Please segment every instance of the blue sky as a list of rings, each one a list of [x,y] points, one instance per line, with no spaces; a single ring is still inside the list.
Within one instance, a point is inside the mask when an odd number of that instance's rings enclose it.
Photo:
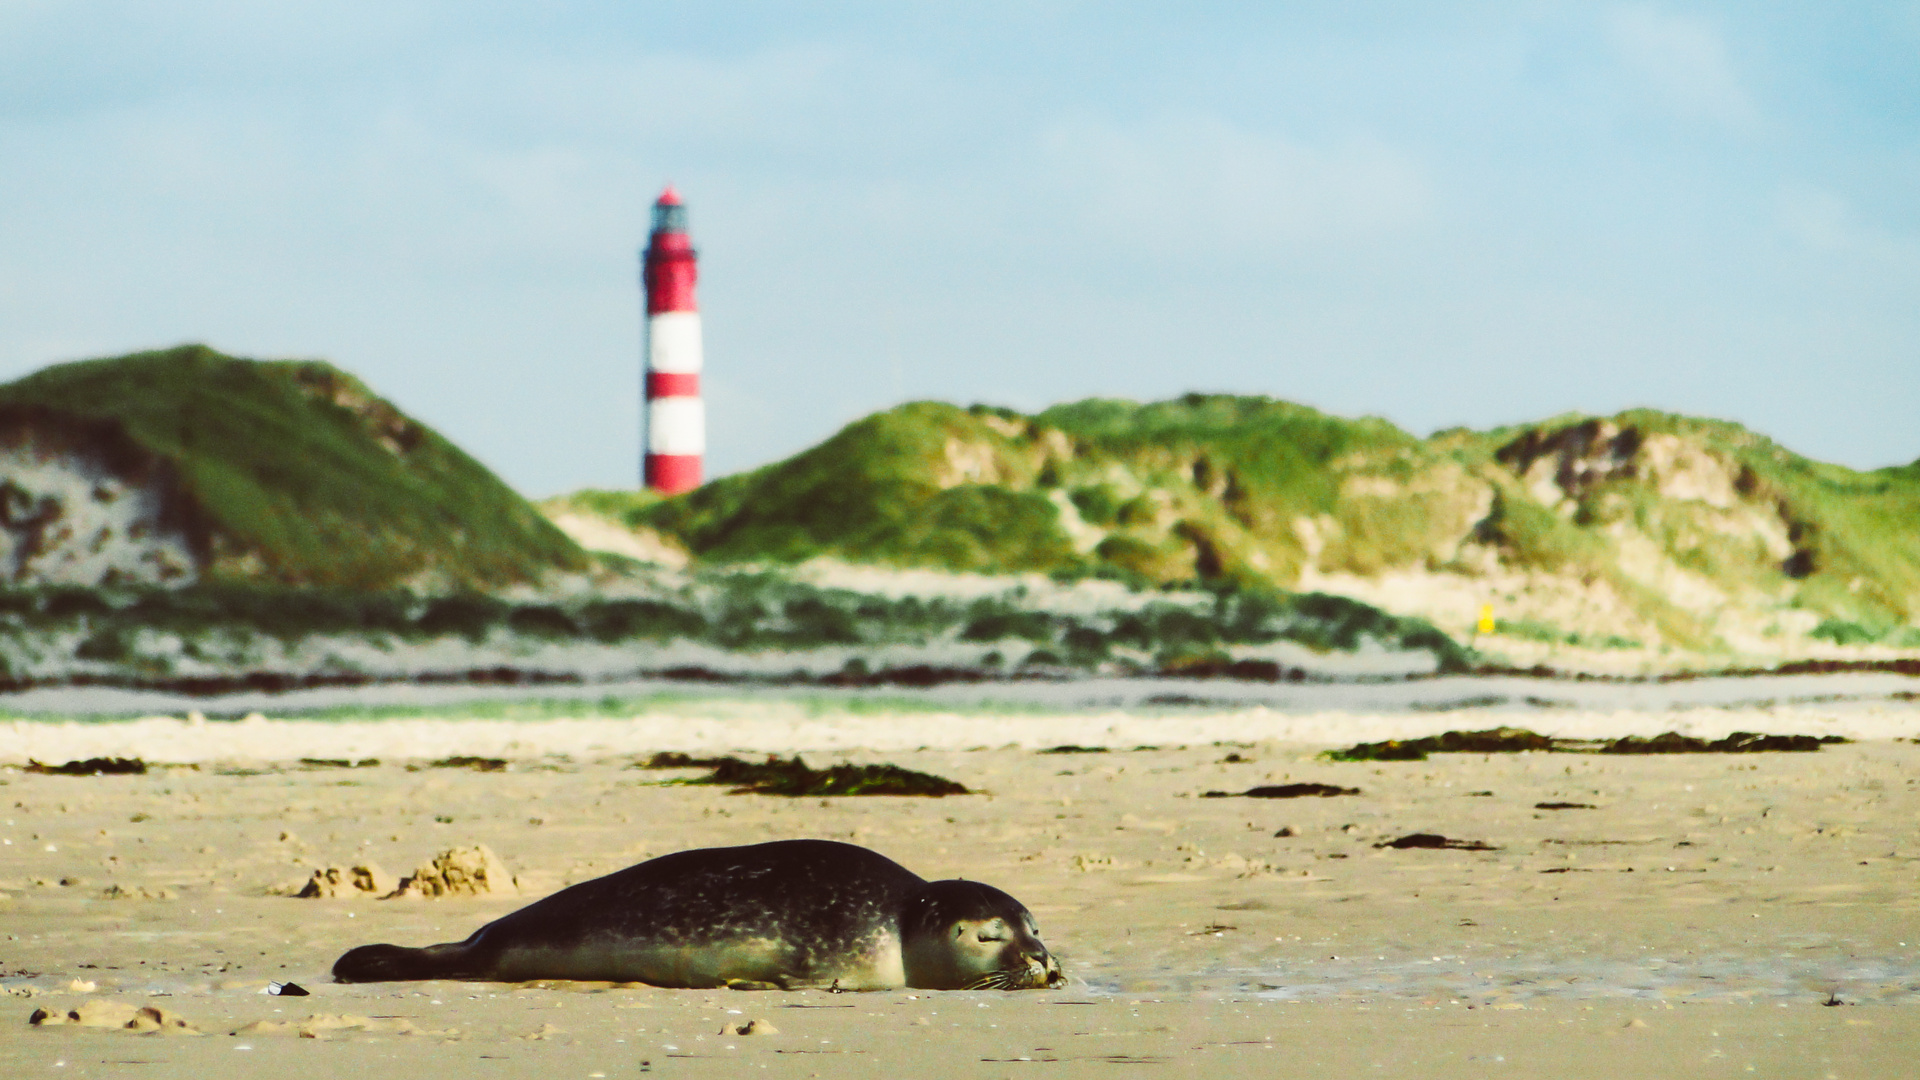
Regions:
[[[636,262],[650,200],[669,179],[685,194],[702,260],[711,470],[738,471],[798,451],[863,413],[916,397],[1037,407],[1087,396],[1164,397],[1192,390],[1270,394],[1343,414],[1379,414],[1417,433],[1643,406],[1738,420],[1808,455],[1868,468],[1920,458],[1920,5],[1857,3],[1018,3],[829,4],[112,2],[0,0],[0,378],[61,361],[199,340],[244,356],[330,358],[463,445],[529,495],[635,482],[640,321]]]

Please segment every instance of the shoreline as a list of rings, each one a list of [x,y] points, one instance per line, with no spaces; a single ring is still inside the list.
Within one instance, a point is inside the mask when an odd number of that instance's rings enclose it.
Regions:
[[[816,710],[975,713],[997,711],[1036,713],[1130,711],[1158,715],[1263,708],[1282,713],[1351,712],[1511,713],[1526,716],[1563,709],[1594,711],[1653,711],[1683,708],[1765,708],[1820,705],[1845,710],[1876,706],[1897,707],[1920,700],[1920,676],[1877,668],[1815,673],[1747,672],[1715,678],[1658,679],[1542,678],[1528,673],[1464,674],[1390,680],[1274,682],[1179,676],[971,681],[916,687],[657,679],[606,681],[355,681],[293,689],[252,689],[211,696],[89,683],[49,686],[0,695],[0,720],[107,719],[196,714],[216,720],[240,719],[256,713],[284,716],[486,715],[625,717],[695,704],[722,702],[801,702]]]
[[[1920,688],[1920,658],[1810,659],[1784,661],[1771,667],[1752,666],[1630,674],[1561,669],[1542,664],[1525,667],[1485,664],[1464,671],[1340,676],[1258,660],[1188,665],[1132,675],[1091,675],[1067,669],[1008,673],[987,668],[915,664],[863,673],[839,672],[825,675],[728,672],[699,666],[643,669],[615,676],[504,665],[402,675],[347,672],[297,674],[269,671],[167,678],[145,678],[87,674],[41,679],[0,678],[0,704],[36,691],[89,689],[154,693],[212,699],[244,693],[286,694],[315,689],[450,686],[577,687],[582,689],[645,682],[679,686],[715,686],[745,689],[926,689],[954,685],[1085,684],[1120,679],[1272,684],[1352,685],[1414,683],[1467,677],[1629,685],[1647,685],[1732,679],[1857,674],[1888,674],[1914,678]]]
[[[151,716],[114,720],[0,720],[0,766],[134,757],[156,766],[232,762],[295,763],[303,759],[374,759],[390,763],[478,755],[531,765],[550,758],[584,761],[643,758],[657,752],[846,755],[1008,748],[1031,751],[1067,746],[1117,754],[1211,746],[1264,745],[1311,753],[1355,743],[1417,738],[1455,731],[1520,726],[1560,740],[1593,740],[1674,733],[1712,740],[1743,731],[1772,735],[1838,736],[1853,741],[1920,739],[1920,710],[1909,706],[1838,713],[1829,707],[1791,707],[1760,712],[1714,708],[1596,712],[1537,710],[1521,716],[1484,710],[1463,713],[1282,713],[1260,707],[1222,712],[1144,716],[1124,711],[1005,715],[928,712],[834,712],[781,703],[720,702],[710,709],[673,709],[625,718],[395,718],[381,719],[272,718],[256,713],[236,721]]]

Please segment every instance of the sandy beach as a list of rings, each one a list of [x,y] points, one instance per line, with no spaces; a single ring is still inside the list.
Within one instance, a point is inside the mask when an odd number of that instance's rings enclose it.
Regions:
[[[1377,712],[845,709],[748,699],[621,717],[324,719],[16,721],[0,725],[0,1005],[0,1072],[10,1076],[321,1075],[366,1068],[420,1075],[978,1077],[1259,1074],[1909,1077],[1920,1048],[1920,704],[1890,696],[1831,705]],[[809,836],[860,842],[930,878],[962,876],[997,884],[1028,904],[1071,980],[1062,991],[835,994],[462,983],[334,985],[326,971],[353,944],[449,941],[552,890],[678,849]],[[1330,762],[1316,756],[1332,746],[1505,724],[1571,737],[1750,731],[1851,737],[1810,754],[1441,754],[1419,762]],[[955,779],[978,794],[943,798],[788,799],[661,782],[700,774],[635,768],[655,751],[803,754],[811,764],[885,761]],[[401,876],[447,849],[485,843],[518,876],[518,893],[448,899],[298,899],[291,896],[316,868],[374,864]],[[141,756],[146,775],[76,777],[27,773],[20,766],[97,756]],[[170,1030],[27,1022],[34,1010],[99,1018],[146,1005]],[[1357,795],[1273,799],[1207,795],[1302,781],[1360,789]],[[1486,850],[1382,847],[1412,833],[1439,834]],[[451,755],[501,757],[503,771],[431,765]],[[312,991],[306,998],[262,993],[287,980]]]

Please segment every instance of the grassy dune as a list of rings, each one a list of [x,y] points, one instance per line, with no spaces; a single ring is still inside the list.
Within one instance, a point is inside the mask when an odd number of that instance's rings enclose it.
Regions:
[[[1862,472],[1807,459],[1735,424],[1635,409],[1606,419],[1576,415],[1486,432],[1451,430],[1421,439],[1376,418],[1344,419],[1268,398],[1195,395],[1151,404],[1095,398],[1029,416],[993,407],[916,402],[864,418],[802,454],[671,499],[598,491],[560,500],[660,538],[705,565],[798,563],[821,556],[883,566],[1113,578],[1146,588],[1214,583],[1345,593],[1465,634],[1483,601],[1499,607],[1499,636],[1519,650],[1540,643],[1586,649],[1634,648],[1753,653],[1808,645],[1920,647],[1920,464]]]
[[[69,449],[141,486],[156,489],[169,506],[167,521],[190,537],[203,579],[373,590],[409,583],[440,588],[491,587],[538,579],[546,571],[586,569],[586,554],[508,486],[440,435],[402,413],[350,375],[319,361],[255,362],[194,346],[53,366],[0,388],[0,433],[10,442]]]

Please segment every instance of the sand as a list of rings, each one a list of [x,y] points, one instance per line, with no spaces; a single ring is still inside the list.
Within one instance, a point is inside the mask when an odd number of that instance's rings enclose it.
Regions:
[[[1550,754],[1437,756],[1422,763],[1331,763],[1315,754],[1360,739],[1487,725],[1476,714],[988,714],[799,710],[745,700],[726,719],[492,720],[19,723],[0,729],[0,763],[136,753],[159,766],[143,776],[61,777],[0,768],[0,1076],[338,1075],[350,1069],[409,1075],[963,1077],[1264,1074],[1473,1076],[1911,1076],[1920,1057],[1920,782],[1920,705],[1892,700],[1822,718],[1817,708],[1538,714],[1532,726],[1564,733],[1803,729],[1863,737],[1816,753],[1626,757]],[[1029,904],[1072,980],[1065,990],[1014,993],[733,993],[596,985],[330,984],[327,968],[350,945],[450,941],[546,892],[674,849],[805,836],[866,843],[929,877],[966,876],[998,884]],[[883,760],[953,778],[983,794],[942,799],[784,799],[657,783],[675,775],[631,767],[654,749],[806,752],[810,763]],[[447,849],[485,844],[518,876],[518,893],[422,900],[295,899],[313,869],[371,863],[403,876]],[[1205,796],[1297,781],[1360,788],[1359,795],[1279,800]],[[1378,845],[1418,831],[1488,844],[1492,851],[1399,849]],[[508,758],[504,772],[429,766],[455,752]],[[113,1025],[27,1023],[35,1009],[62,1015]],[[381,759],[361,768],[302,764],[300,758]],[[117,1025],[142,1006],[158,1010],[144,1031]],[[1071,741],[1108,751],[1053,755],[1036,749]],[[285,980],[312,990],[305,998],[262,993]]]

